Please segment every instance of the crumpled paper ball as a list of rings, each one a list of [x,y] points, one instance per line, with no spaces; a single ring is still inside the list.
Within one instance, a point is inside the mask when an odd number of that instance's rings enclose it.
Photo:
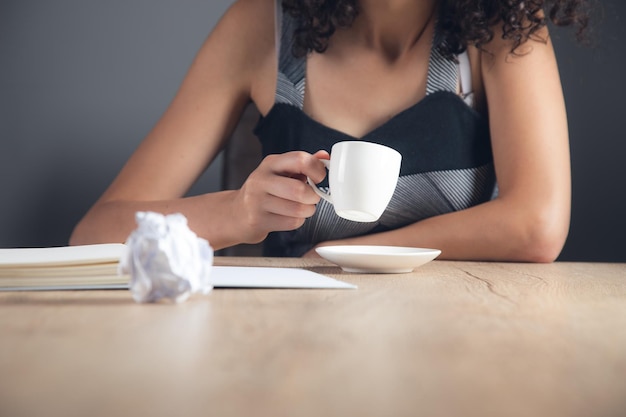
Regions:
[[[213,289],[210,279],[213,262],[213,250],[207,240],[198,237],[188,226],[186,217],[180,213],[165,215],[153,212],[137,212],[135,216],[138,228],[132,232],[126,242],[128,249],[125,256],[120,260],[119,269],[121,274],[130,274],[130,290],[135,301],[142,303],[158,301],[165,298],[178,302],[185,301],[193,292],[206,294]]]

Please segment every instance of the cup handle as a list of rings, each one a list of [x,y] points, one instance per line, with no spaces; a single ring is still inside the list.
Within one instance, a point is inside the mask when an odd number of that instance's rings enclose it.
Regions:
[[[329,191],[328,193],[323,191],[308,177],[307,178],[307,182],[318,196],[332,204],[331,196]],[[330,161],[330,160],[325,159],[321,159],[319,160],[323,163],[327,170],[329,169]]]

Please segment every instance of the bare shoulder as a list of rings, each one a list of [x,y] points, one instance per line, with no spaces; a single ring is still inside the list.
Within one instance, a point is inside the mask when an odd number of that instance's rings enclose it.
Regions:
[[[516,85],[520,87],[533,79],[533,75],[538,74],[555,76],[556,59],[548,30],[546,27],[541,28],[527,40],[515,48],[513,41],[503,35],[502,25],[498,24],[492,27],[494,35],[492,40],[479,48],[473,45],[467,46],[472,69],[472,79],[475,90],[477,105],[483,108],[487,105],[488,88],[493,92],[498,91],[502,93],[513,90],[510,88]]]
[[[231,50],[234,55],[249,62],[262,58],[272,50],[274,42],[274,0],[237,0],[229,8],[214,29],[207,41],[213,44],[219,44]]]
[[[530,38],[514,49],[514,43],[509,39],[503,38],[501,28],[496,28],[493,40],[486,45],[480,55],[482,81],[484,86],[490,114],[504,111],[506,102],[509,105],[525,103],[524,107],[515,110],[530,114],[538,108],[539,103],[545,104],[552,103],[554,108],[562,106],[562,93],[556,58],[548,29],[544,27],[533,34]]]
[[[224,15],[207,40],[205,48],[213,51],[220,50],[219,56],[226,57],[232,76],[248,80],[248,86],[250,97],[260,108],[270,106],[273,99],[273,82],[276,74],[275,33],[275,0],[236,0]]]
[[[237,32],[239,35],[236,39],[245,40],[255,40],[259,42],[268,42],[273,43],[274,29],[275,0],[237,0],[232,4],[219,23],[218,28],[223,27],[228,28],[231,33]]]
[[[536,32],[527,40],[513,50],[514,45],[512,40],[504,37],[501,26],[497,26],[493,28],[494,32],[493,40],[484,46],[481,55],[481,59],[484,69],[488,70],[492,68],[497,69],[501,67],[527,65],[531,65],[542,61],[554,59],[554,53],[548,29],[545,27],[541,28]]]

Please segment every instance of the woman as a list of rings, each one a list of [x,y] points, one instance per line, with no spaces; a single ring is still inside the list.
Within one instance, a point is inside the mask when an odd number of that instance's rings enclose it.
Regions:
[[[170,107],[112,184],[73,231],[71,244],[124,241],[134,227],[134,213],[139,210],[184,213],[192,229],[218,249],[241,243],[257,243],[267,238],[267,255],[311,255],[316,244],[371,244],[439,248],[446,259],[552,262],[559,255],[569,230],[570,176],[567,121],[557,66],[544,18],[544,7],[555,23],[587,25],[579,0],[530,1],[342,0],[337,1],[289,0],[275,6],[274,0],[239,0],[231,7],[204,44]],[[361,139],[391,145],[404,155],[398,190],[380,222],[363,224],[342,221],[305,183],[304,177],[320,183],[326,175],[322,162],[333,142],[350,139]],[[255,130],[263,145],[264,159],[239,190],[181,198],[218,153],[249,100],[253,102],[263,116]]]

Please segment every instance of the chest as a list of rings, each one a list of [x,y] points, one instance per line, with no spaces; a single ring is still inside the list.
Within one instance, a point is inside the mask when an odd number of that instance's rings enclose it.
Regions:
[[[426,50],[424,54],[419,54],[391,63],[372,54],[354,54],[347,58],[328,56],[313,54],[306,61],[306,82],[303,111],[313,119],[327,126],[355,137],[361,137],[385,123],[399,113],[415,104],[425,96],[429,57]]]

